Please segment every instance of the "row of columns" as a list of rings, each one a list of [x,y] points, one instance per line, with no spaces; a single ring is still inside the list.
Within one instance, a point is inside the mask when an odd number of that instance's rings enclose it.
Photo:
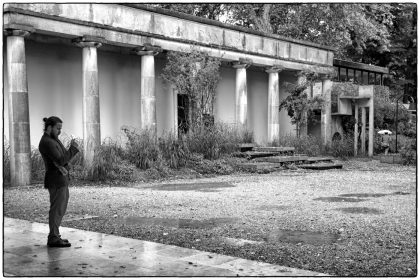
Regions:
[[[7,60],[9,88],[9,109],[10,131],[11,165],[11,181],[13,186],[30,184],[30,172],[31,168],[30,155],[29,109],[25,54],[25,44],[24,37],[30,34],[30,31],[7,29],[5,33],[7,37]],[[100,144],[101,139],[100,124],[100,112],[97,49],[101,47],[103,40],[96,37],[85,36],[73,40],[74,44],[82,48],[82,71],[83,83],[82,87],[83,95],[83,128],[84,162],[88,167],[92,163],[95,150]],[[136,54],[141,56],[141,87],[140,91],[141,107],[141,129],[150,129],[156,132],[155,64],[154,57],[161,49],[157,46],[146,45],[133,50]],[[272,142],[279,137],[279,72],[283,69],[279,66],[273,66],[266,69],[268,76],[268,142]],[[233,62],[233,66],[236,70],[235,103],[235,122],[240,126],[246,128],[248,103],[247,90],[247,74],[246,69],[251,65],[251,61],[241,59],[237,62]],[[324,128],[324,136],[328,137],[328,128]],[[325,118],[331,115],[326,110]]]
[[[368,102],[362,106],[356,102],[355,107],[355,114],[354,137],[354,156],[358,155],[358,147],[359,125],[359,107],[361,111],[361,121],[360,119],[361,127],[361,131],[360,135],[361,141],[361,154],[364,155],[366,154],[366,109],[369,108],[369,120],[368,143],[368,156],[373,156],[373,148],[374,126],[374,103],[371,97]]]

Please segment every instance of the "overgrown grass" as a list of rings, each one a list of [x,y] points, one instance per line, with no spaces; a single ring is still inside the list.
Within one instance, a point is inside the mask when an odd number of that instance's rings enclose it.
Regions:
[[[232,153],[237,151],[238,143],[253,142],[253,135],[250,131],[236,129],[236,127],[218,123],[211,127],[207,127],[195,132],[178,136],[168,133],[158,138],[151,130],[143,130],[127,127],[122,128],[124,140],[105,139],[95,151],[93,163],[90,167],[85,167],[83,163],[83,139],[76,139],[79,144],[79,152],[70,162],[71,167],[70,175],[72,179],[81,180],[114,182],[129,181],[127,182],[145,179],[161,179],[173,175],[175,170],[186,168],[202,174],[229,174],[237,170],[235,164],[228,159]],[[44,164],[38,149],[33,148],[31,153],[32,171],[32,183],[42,183],[45,172]],[[5,141],[3,156],[4,181],[10,182],[10,145]],[[71,137],[63,133],[60,137],[65,147],[69,148]]]
[[[331,142],[331,146],[329,152],[332,156],[337,157],[344,159],[354,156],[354,136],[350,134],[343,134],[340,140],[334,141]]]
[[[8,183],[10,183],[11,179],[10,166],[10,145],[6,138],[5,140],[4,138],[3,147],[3,182]]]
[[[326,153],[323,147],[322,142],[320,138],[309,135],[302,135],[299,137],[289,134],[290,135],[280,136],[278,141],[271,143],[275,146],[291,147],[295,147],[295,154],[306,154],[310,156],[318,156]]]

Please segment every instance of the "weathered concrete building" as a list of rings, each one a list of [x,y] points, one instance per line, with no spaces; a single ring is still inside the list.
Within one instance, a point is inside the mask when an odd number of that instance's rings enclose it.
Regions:
[[[313,87],[313,94],[323,94],[329,101],[334,70],[333,61],[334,50],[329,47],[254,31],[192,16],[133,4],[80,3],[74,4],[37,4],[12,3],[4,5],[4,75],[5,133],[9,138],[11,149],[11,172],[13,185],[24,185],[30,182],[30,146],[36,146],[43,132],[42,118],[55,115],[63,119],[65,132],[83,138],[86,151],[85,158],[86,162],[92,161],[94,148],[106,137],[116,137],[123,125],[155,128],[159,134],[177,129],[177,94],[161,79],[160,74],[165,64],[167,51],[190,51],[193,45],[215,57],[222,58],[221,81],[218,86],[215,108],[215,120],[227,123],[243,124],[253,131],[256,142],[262,144],[275,140],[280,135],[293,134],[295,129],[286,113],[278,111],[279,101],[286,96],[284,82],[296,83],[300,78],[296,74],[303,70],[311,70],[320,74],[322,81]],[[321,113],[321,123],[317,132],[326,145],[331,139],[331,106],[327,104]]]

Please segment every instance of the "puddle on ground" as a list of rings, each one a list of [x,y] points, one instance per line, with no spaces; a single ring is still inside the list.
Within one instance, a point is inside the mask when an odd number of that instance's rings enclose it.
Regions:
[[[408,195],[411,193],[398,191],[396,192],[389,194],[391,195]]]
[[[148,189],[164,191],[190,191],[211,192],[215,192],[222,191],[219,189],[223,188],[227,188],[236,187],[233,184],[224,182],[213,182],[209,183],[205,183],[183,184],[166,184],[154,186],[146,187],[143,188]]]
[[[368,201],[365,199],[356,198],[346,197],[318,197],[320,198],[312,199],[316,201],[331,202],[357,202]]]
[[[256,210],[269,211],[282,211],[290,209],[293,206],[281,205],[265,205],[255,208]]]
[[[362,207],[350,207],[346,208],[339,208],[335,210],[341,211],[345,213],[354,214],[374,214],[379,215],[377,214],[382,214],[383,212],[374,208]]]
[[[339,234],[334,234],[318,232],[304,231],[296,231],[280,230],[276,230],[269,233],[266,238],[265,238],[267,242],[272,243],[288,243],[299,244],[297,243],[316,245],[331,244],[337,242],[340,236]]]
[[[338,195],[341,197],[382,197],[387,195],[389,194],[377,193],[356,193],[352,194],[346,194]]]
[[[128,225],[154,226],[162,226],[180,228],[190,228],[195,229],[208,228],[212,228],[227,224],[233,224],[238,221],[238,218],[212,218],[204,220],[185,219],[163,218],[140,217],[134,216],[128,216],[121,219],[120,220],[123,224]]]

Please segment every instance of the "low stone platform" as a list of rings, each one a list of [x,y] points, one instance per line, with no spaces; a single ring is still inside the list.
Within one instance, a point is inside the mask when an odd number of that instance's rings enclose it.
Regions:
[[[242,143],[238,145],[239,151],[242,152],[251,151],[255,146],[256,148],[256,144],[252,143]]]
[[[279,164],[275,163],[261,162],[247,162],[249,163],[244,163],[240,165],[240,167],[247,171],[252,172],[264,173],[274,171],[280,168]]]
[[[313,164],[304,164],[298,165],[299,168],[306,169],[319,170],[338,169],[342,169],[343,165],[342,164],[332,163],[331,164],[325,163],[315,163]]]
[[[288,163],[306,161],[309,157],[307,156],[275,156],[271,157],[265,157],[254,159],[257,161],[262,162],[281,163]]]
[[[243,153],[247,159],[252,159],[264,157],[269,157],[276,156],[279,154],[275,152],[267,152],[253,151],[249,151],[244,153]]]
[[[295,149],[294,147],[256,147],[252,149],[254,150],[252,151],[261,152],[266,152],[283,153],[294,153]]]
[[[335,159],[331,157],[309,157],[309,158],[304,161],[310,163],[315,162],[331,162]]]
[[[70,240],[72,247],[66,248],[50,248],[46,246],[47,237],[49,229],[47,224],[9,218],[5,217],[4,221],[3,276],[30,277],[125,277],[132,276],[136,277],[161,276],[184,277],[224,277],[247,276],[283,276],[294,277],[303,276],[308,277],[329,275],[311,271],[287,267],[202,251],[157,243],[71,228],[61,227],[60,230],[63,237]]]

